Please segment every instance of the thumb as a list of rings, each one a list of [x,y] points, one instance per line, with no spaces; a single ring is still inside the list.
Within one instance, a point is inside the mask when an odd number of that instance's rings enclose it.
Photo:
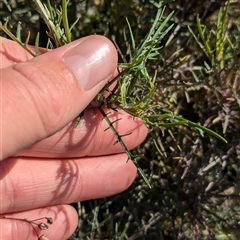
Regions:
[[[0,81],[1,91],[1,98],[0,147],[0,160],[8,157],[40,140],[53,134],[62,128],[76,117],[80,112],[84,110],[87,106],[113,75],[117,65],[117,53],[112,43],[104,37],[100,36],[89,36],[44,54],[26,62],[16,64],[1,71],[1,77]]]

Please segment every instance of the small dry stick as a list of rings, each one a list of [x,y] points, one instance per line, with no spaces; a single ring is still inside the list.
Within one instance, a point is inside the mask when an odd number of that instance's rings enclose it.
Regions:
[[[44,217],[32,220],[30,220],[23,218],[17,218],[5,216],[0,216],[0,219],[15,220],[25,222],[31,225],[34,231],[35,232],[38,239],[39,240],[49,240],[49,239],[42,235],[38,235],[37,230],[35,228],[36,225],[40,230],[47,230],[52,223],[53,223],[53,219],[50,217]],[[46,220],[46,223],[42,222],[43,221],[39,222],[39,220]]]

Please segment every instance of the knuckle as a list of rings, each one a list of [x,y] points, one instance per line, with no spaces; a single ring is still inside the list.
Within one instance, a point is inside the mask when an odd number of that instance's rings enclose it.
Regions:
[[[66,90],[62,85],[61,76],[59,72],[58,72],[57,76],[54,72],[54,67],[50,67],[44,68],[39,64],[34,63],[24,63],[18,64],[13,67],[16,72],[21,75],[19,79],[21,79],[19,87],[25,101],[27,101],[27,105],[34,118],[43,130],[44,128],[47,133],[51,129],[59,124],[61,120],[61,112],[63,109],[65,100]]]

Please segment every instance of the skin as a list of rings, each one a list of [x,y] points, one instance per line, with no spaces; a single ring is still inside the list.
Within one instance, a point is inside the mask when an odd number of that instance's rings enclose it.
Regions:
[[[127,157],[119,144],[112,144],[117,140],[111,130],[105,130],[108,126],[96,108],[87,108],[76,130],[73,126],[77,115],[83,111],[116,71],[117,61],[117,53],[111,42],[102,36],[90,36],[44,54],[34,59],[15,43],[0,37],[1,81],[0,86],[1,90],[0,167],[0,215],[15,218],[37,219],[43,217],[52,217],[54,222],[47,230],[41,231],[37,230],[40,235],[44,234],[50,240],[66,239],[73,233],[77,225],[78,219],[76,211],[67,204],[88,199],[105,197],[121,192],[128,188],[136,176],[136,169],[131,161],[127,161]],[[78,84],[79,78],[66,63],[63,57],[73,48],[80,48],[84,40],[84,49],[99,48],[105,50],[103,59],[99,58],[98,64],[99,70],[95,71],[91,66],[84,66],[84,61],[81,67],[89,68],[90,74],[82,77],[84,82],[99,81],[93,88],[85,90]],[[140,119],[134,118],[122,111],[110,111],[109,116],[112,121],[122,118],[115,123],[115,127],[120,134],[132,133],[124,137],[124,141],[129,149],[133,149],[143,141],[147,134],[147,130]],[[31,226],[25,222],[6,219],[0,219],[0,240],[21,239],[37,239],[36,235]],[[89,56],[88,52],[81,50],[83,55]]]

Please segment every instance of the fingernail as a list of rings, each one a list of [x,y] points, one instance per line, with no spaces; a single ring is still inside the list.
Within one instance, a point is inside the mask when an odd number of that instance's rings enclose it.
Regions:
[[[104,37],[100,36],[90,36],[73,48],[66,53],[63,57],[64,61],[69,67],[72,71],[76,78],[83,92],[84,91],[88,91],[101,82],[109,80],[113,74],[117,64],[117,56],[116,51],[114,47],[110,41]]]

